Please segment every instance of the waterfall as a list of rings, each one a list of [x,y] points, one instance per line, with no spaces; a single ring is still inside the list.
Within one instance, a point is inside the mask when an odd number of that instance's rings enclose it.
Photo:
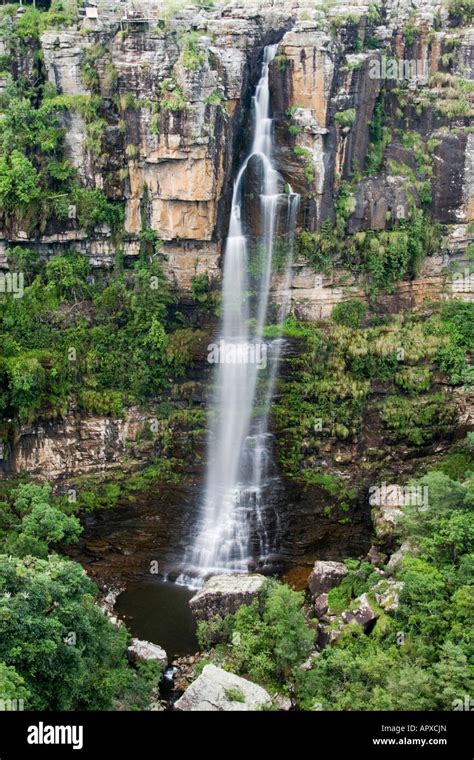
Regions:
[[[251,150],[239,170],[234,183],[228,237],[225,245],[222,296],[222,323],[219,343],[215,348],[218,355],[215,389],[210,411],[206,488],[194,545],[188,549],[182,574],[176,582],[197,587],[211,574],[226,572],[246,572],[255,567],[261,567],[275,548],[270,524],[279,520],[274,505],[280,482],[273,462],[272,437],[268,430],[268,416],[282,348],[281,334],[271,341],[264,341],[264,330],[268,314],[275,245],[277,237],[286,247],[286,274],[283,303],[278,314],[280,327],[286,315],[295,221],[300,196],[287,189],[273,164],[273,122],[270,110],[269,67],[276,53],[277,44],[265,47],[260,78],[252,102],[253,130]],[[250,160],[260,171],[260,192],[257,206],[258,234],[252,237],[243,220],[244,184],[249,173]],[[248,270],[251,238],[256,244],[261,270],[253,282]],[[253,300],[249,294],[251,289],[255,295]]]

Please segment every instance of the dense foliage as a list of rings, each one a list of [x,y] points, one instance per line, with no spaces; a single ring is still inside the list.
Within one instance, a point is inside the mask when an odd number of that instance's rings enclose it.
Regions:
[[[21,266],[27,261],[30,275],[22,298],[15,299],[6,294],[0,302],[0,329],[3,351],[0,367],[0,407],[5,417],[31,420],[38,414],[51,417],[64,413],[72,397],[83,410],[120,417],[125,403],[144,401],[167,387],[171,378],[181,375],[192,359],[192,348],[200,337],[199,331],[179,325],[172,310],[173,298],[165,281],[158,261],[141,260],[132,271],[124,272],[118,267],[109,282],[92,277],[87,259],[73,252],[54,257],[47,265],[37,260],[33,251],[18,246],[9,253],[11,261]]]
[[[92,710],[117,708],[142,709],[150,702],[152,687],[157,685],[161,670],[150,663],[138,670],[129,668],[126,657],[127,629],[113,626],[95,603],[97,589],[80,565],[51,552],[51,545],[59,541],[75,541],[80,533],[80,521],[51,504],[51,487],[26,484],[18,487],[12,494],[13,504],[0,504],[1,529],[0,580],[0,690],[2,699],[23,700],[25,709]]]
[[[467,352],[472,344],[473,304],[459,301],[448,303],[440,307],[433,305],[430,315],[424,318],[413,315],[366,319],[365,306],[357,301],[347,301],[334,309],[332,323],[316,327],[309,324],[299,325],[299,331],[291,320],[285,326],[285,333],[296,337],[301,347],[301,353],[296,359],[292,356],[288,374],[280,382],[281,393],[272,408],[279,433],[277,440],[279,460],[285,473],[300,480],[314,479],[316,458],[325,440],[334,437],[342,441],[357,441],[364,430],[365,420],[370,415],[372,427],[376,423],[387,442],[417,445],[434,441],[453,430],[456,423],[456,412],[449,394],[435,384],[440,371],[453,386],[472,382],[472,369],[467,362]],[[385,393],[379,394],[381,381]]]
[[[472,621],[474,613],[474,590],[472,579],[474,540],[473,487],[472,474],[464,473],[462,482],[454,481],[442,472],[432,471],[417,481],[416,485],[429,488],[429,508],[405,506],[401,533],[413,548],[394,575],[403,585],[399,607],[393,615],[381,614],[371,635],[364,634],[358,626],[349,626],[334,646],[327,647],[315,661],[312,669],[297,676],[299,698],[306,709],[355,710],[451,710],[473,691],[470,670],[473,659]]]
[[[303,614],[303,595],[273,581],[266,582],[258,600],[242,608],[234,615],[200,624],[200,638],[202,646],[211,647],[210,659],[263,684],[293,694],[300,709],[311,710],[452,710],[473,690],[469,667],[473,657],[472,619],[474,612],[474,589],[472,583],[474,536],[472,457],[460,453],[455,461],[460,480],[453,480],[442,470],[453,468],[450,460],[410,484],[429,490],[429,507],[404,506],[399,539],[409,542],[411,548],[393,574],[396,581],[402,584],[399,605],[387,612],[378,607],[375,597],[387,584],[369,563],[347,560],[348,574],[329,594],[329,607],[333,614],[348,610],[359,595],[366,594],[377,615],[376,625],[366,634],[358,624],[347,624],[338,639],[312,658],[312,666],[301,668],[314,644],[314,632]]]
[[[436,251],[440,241],[439,226],[430,222],[421,210],[414,211],[410,219],[397,222],[391,229],[384,231],[369,230],[348,234],[346,230],[346,219],[353,207],[354,198],[348,190],[342,189],[339,196],[340,214],[335,226],[329,221],[323,222],[320,233],[304,231],[299,235],[299,252],[301,257],[312,265],[316,271],[328,272],[337,264],[357,275],[368,275],[366,286],[369,295],[374,296],[381,291],[392,292],[398,282],[406,277],[413,277],[417,275],[423,259]]]
[[[227,664],[238,672],[265,683],[286,681],[297,664],[307,657],[314,642],[314,632],[307,627],[302,608],[303,594],[295,592],[284,585],[270,579],[263,585],[256,600],[250,606],[242,605],[234,615],[227,616],[224,620],[217,618],[209,623],[203,622],[199,624],[198,633],[201,644],[207,646],[217,639],[223,640],[226,644],[225,653]]]

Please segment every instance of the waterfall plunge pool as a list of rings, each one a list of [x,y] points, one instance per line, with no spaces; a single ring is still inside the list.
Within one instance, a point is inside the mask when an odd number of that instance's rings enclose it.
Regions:
[[[170,582],[148,579],[131,583],[117,599],[115,610],[124,621],[134,637],[157,644],[164,648],[171,662],[175,657],[193,654],[199,650],[196,635],[196,625],[189,606],[189,600],[197,592]]]

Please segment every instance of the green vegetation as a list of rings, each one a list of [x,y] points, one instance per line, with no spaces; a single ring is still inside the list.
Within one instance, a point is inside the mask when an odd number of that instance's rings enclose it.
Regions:
[[[279,383],[279,393],[272,409],[277,431],[277,451],[280,465],[285,474],[304,483],[316,483],[321,474],[315,463],[325,439],[357,440],[363,430],[363,418],[378,419],[389,441],[416,446],[450,434],[456,423],[456,415],[450,394],[434,390],[434,373],[442,373],[452,385],[472,384],[472,371],[466,359],[472,339],[473,305],[457,301],[445,304],[423,319],[416,316],[396,316],[379,325],[361,327],[361,320],[367,321],[364,306],[357,301],[347,301],[333,311],[332,323],[319,329],[312,324],[290,325],[290,333],[299,340],[300,352],[298,358],[292,360],[290,371]],[[374,385],[384,382],[385,395],[382,403],[374,390]],[[350,503],[351,499],[338,493],[336,503]],[[334,493],[327,489],[329,504],[334,502]]]
[[[225,659],[226,665],[229,669],[266,684],[272,684],[280,682],[287,684],[295,665],[306,658],[314,642],[314,632],[307,627],[302,607],[304,596],[275,581],[269,580],[262,586],[257,599],[249,606],[243,606],[233,615],[228,616],[224,620],[217,618],[209,623],[201,622],[198,626],[198,636],[201,646],[206,647],[213,644],[216,640],[220,641],[216,654],[219,660]]]
[[[356,329],[360,328],[362,322],[366,315],[367,307],[363,302],[353,299],[336,304],[331,314],[331,318],[338,324],[349,328]]]
[[[240,702],[242,703],[245,702],[245,696],[239,689],[235,688],[229,688],[225,690],[225,697],[231,701]]]
[[[403,584],[399,607],[393,615],[380,614],[372,632],[368,636],[357,626],[348,626],[335,645],[326,647],[308,672],[299,671],[297,690],[301,708],[310,709],[338,710],[450,710],[471,691],[468,662],[472,654],[472,633],[469,621],[474,611],[473,588],[471,584],[474,536],[472,480],[454,481],[441,472],[431,471],[412,485],[429,488],[429,508],[405,507],[401,530],[403,539],[409,539],[416,555],[406,556],[394,577]],[[369,591],[376,578],[370,576],[370,566],[352,572],[329,595],[330,606],[339,611],[347,606],[354,597],[364,591]]]
[[[22,557],[31,555],[47,559],[50,544],[59,542],[72,543],[77,540],[82,530],[76,517],[67,515],[55,506],[50,504],[51,496],[51,489],[50,485],[41,486],[30,484],[23,484],[12,490],[10,497],[10,503],[2,503],[0,534],[0,543],[2,552]]]
[[[318,271],[328,272],[336,263],[359,276],[368,275],[366,288],[373,297],[380,291],[392,292],[397,282],[407,276],[415,277],[425,256],[429,256],[437,250],[440,238],[439,225],[429,221],[421,210],[413,211],[411,219],[395,222],[391,230],[385,231],[368,230],[350,234],[346,233],[346,218],[354,208],[353,197],[343,185],[338,202],[338,218],[334,228],[329,221],[323,222],[320,233],[302,232],[299,237],[299,252],[301,257],[309,262]]]
[[[55,257],[48,263],[36,259],[33,251],[16,245],[8,255],[18,262],[36,262],[32,268],[28,267],[23,299],[14,299],[3,296],[0,306],[0,333],[4,349],[0,364],[0,407],[6,417],[23,421],[63,415],[70,401],[75,399],[85,411],[122,416],[124,405],[144,402],[168,388],[173,379],[182,375],[191,362],[193,347],[200,338],[200,332],[176,321],[173,313],[174,301],[155,253],[144,257],[129,271],[116,270],[109,281],[100,278],[92,283],[89,263],[84,257],[72,251]]]
[[[161,107],[166,111],[172,111],[172,112],[184,110],[188,104],[181,87],[178,86],[174,80],[165,80],[161,86],[161,92],[162,94],[160,102]]]
[[[206,61],[207,57],[206,52],[199,47],[199,42],[200,34],[197,32],[187,32],[180,37],[179,44],[181,51],[179,61],[184,68],[192,70],[196,70]]]
[[[298,157],[304,159],[304,176],[308,184],[312,184],[315,179],[315,172],[313,156],[312,152],[309,149],[297,146],[293,150],[294,154]]]
[[[453,429],[456,417],[454,408],[444,394],[430,394],[421,398],[406,398],[399,396],[390,396],[386,400],[381,411],[381,418],[389,432],[389,440],[396,442],[405,441],[413,445],[421,445]],[[416,384],[413,392],[419,391]]]
[[[350,108],[345,110],[346,111],[337,112],[334,117],[335,121],[343,128],[349,128],[354,123],[356,116],[356,111],[354,108]]]
[[[289,64],[289,60],[287,56],[283,53],[279,53],[275,56],[274,60],[275,64],[280,72],[283,73],[285,72]]]
[[[381,97],[375,105],[370,127],[369,134],[370,144],[366,159],[365,169],[368,175],[375,175],[380,170],[382,163],[385,150],[391,139],[391,131],[383,125],[384,107],[384,103]]]
[[[334,643],[326,646],[311,662],[310,667],[302,667],[314,645],[313,621],[306,619],[302,607],[304,596],[273,580],[267,581],[253,604],[239,608],[238,613],[199,624],[199,638],[202,647],[211,648],[209,660],[275,690],[292,695],[299,710],[451,710],[469,694],[472,684],[469,673],[469,662],[472,657],[472,627],[469,623],[474,612],[472,569],[474,542],[474,496],[472,474],[474,463],[470,456],[458,481],[437,469],[409,484],[427,490],[430,499],[427,507],[405,506],[399,528],[400,540],[409,541],[412,548],[393,574],[399,585],[399,599],[390,610],[381,609],[375,595],[391,593],[389,582],[367,562],[347,560],[348,573],[339,585],[329,591],[328,600],[330,612],[337,615],[358,605],[356,599],[364,593],[377,617],[373,630],[366,632],[357,624],[346,625]]]
[[[96,226],[107,225],[118,231],[123,223],[123,204],[108,200],[101,190],[82,187],[77,182],[75,169],[64,156],[64,130],[60,117],[68,111],[79,111],[86,121],[87,137],[86,144],[92,156],[98,158],[101,153],[103,131],[106,123],[100,115],[100,98],[79,96],[75,97],[59,96],[51,89],[41,92],[38,87],[30,88],[20,81],[10,80],[0,99],[0,203],[2,224],[7,231],[23,230],[31,237],[46,231],[50,225],[70,219],[72,206],[79,225],[89,232]]]
[[[216,90],[205,98],[204,102],[206,105],[219,107],[221,108],[224,106],[225,100],[223,96],[220,92]]]
[[[127,665],[126,650],[128,636],[126,628],[113,626],[95,603],[97,589],[80,566],[51,552],[50,543],[76,540],[80,531],[79,521],[52,505],[50,486],[21,485],[11,493],[11,503],[2,503],[0,507],[0,593],[0,682],[3,699],[23,699],[27,710],[78,710],[143,709],[150,703],[152,687],[157,685],[161,669],[147,662],[146,667],[133,670]]]
[[[474,19],[474,4],[473,0],[450,0],[449,9],[450,16],[454,19],[456,23],[463,23],[470,24]]]

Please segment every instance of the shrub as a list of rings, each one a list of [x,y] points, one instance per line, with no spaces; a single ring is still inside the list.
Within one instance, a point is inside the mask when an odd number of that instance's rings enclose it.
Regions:
[[[356,299],[352,299],[335,305],[331,314],[331,318],[338,324],[351,328],[356,329],[360,328],[362,322],[365,318],[367,310],[366,304]]]
[[[468,585],[472,576],[472,555],[474,536],[472,481],[465,483],[455,482],[441,472],[431,472],[410,485],[428,488],[429,507],[403,507],[405,516],[400,525],[404,538],[408,540],[417,556],[406,556],[396,576],[403,584],[395,619],[381,613],[372,632],[367,635],[359,626],[347,626],[335,645],[326,647],[307,671],[296,670],[296,690],[300,707],[310,710],[452,710],[461,696],[470,692],[469,660],[472,642],[468,621],[472,616],[474,609],[473,585]],[[362,573],[352,570],[339,586],[329,592],[330,607],[339,610],[348,604],[353,594],[360,594],[365,584],[373,587],[374,579],[361,565]],[[352,589],[351,578],[360,578]],[[403,647],[398,639],[403,631]]]
[[[471,23],[474,19],[474,0],[451,0],[449,7],[449,15],[458,23]]]
[[[245,702],[245,696],[242,691],[237,688],[229,688],[225,690],[225,697],[231,701],[239,702],[241,703]]]
[[[123,223],[124,215],[123,205],[120,203],[109,201],[101,190],[95,189],[82,188],[76,187],[72,194],[72,202],[77,204],[78,219],[79,223],[86,231],[90,231],[95,227],[102,225],[108,226],[115,229]]]
[[[33,710],[110,710],[119,700],[133,709],[134,705],[144,707],[150,698],[151,682],[159,677],[159,669],[136,673],[126,665],[127,629],[114,627],[94,603],[97,590],[80,565],[57,556],[42,559],[34,557],[19,558],[0,554],[0,590],[2,594],[2,606],[0,648],[0,676],[8,677],[8,682],[25,690],[26,708]]]
[[[121,418],[125,415],[124,404],[124,397],[122,392],[107,390],[109,391],[81,390],[78,399],[80,408],[88,413],[103,416],[103,415],[115,418]]]
[[[288,679],[293,668],[305,659],[314,643],[314,632],[309,629],[306,623],[302,606],[304,599],[303,594],[294,591],[287,586],[273,581],[267,581],[262,588],[258,599],[248,606],[244,605],[228,620],[232,645],[231,656],[232,663],[241,673],[245,673],[259,681],[269,682],[273,679]]]
[[[440,433],[451,430],[455,422],[455,411],[445,394],[434,394],[413,399],[391,396],[386,400],[381,411],[381,418],[389,429],[391,439],[395,441],[405,441],[413,445],[421,445],[436,438]]]
[[[39,178],[38,173],[29,159],[17,150],[13,150],[10,156],[6,157],[0,157],[0,204],[7,210],[11,212],[15,210],[17,206],[25,207],[40,196]]]
[[[206,60],[206,53],[199,48],[199,38],[200,36],[198,32],[193,31],[191,32],[187,32],[182,35],[179,43],[181,51],[179,60],[183,67],[191,70],[195,70],[201,66]]]
[[[354,122],[356,117],[356,111],[353,107],[344,111],[337,112],[334,117],[334,120],[343,128],[347,128],[351,126]]]

